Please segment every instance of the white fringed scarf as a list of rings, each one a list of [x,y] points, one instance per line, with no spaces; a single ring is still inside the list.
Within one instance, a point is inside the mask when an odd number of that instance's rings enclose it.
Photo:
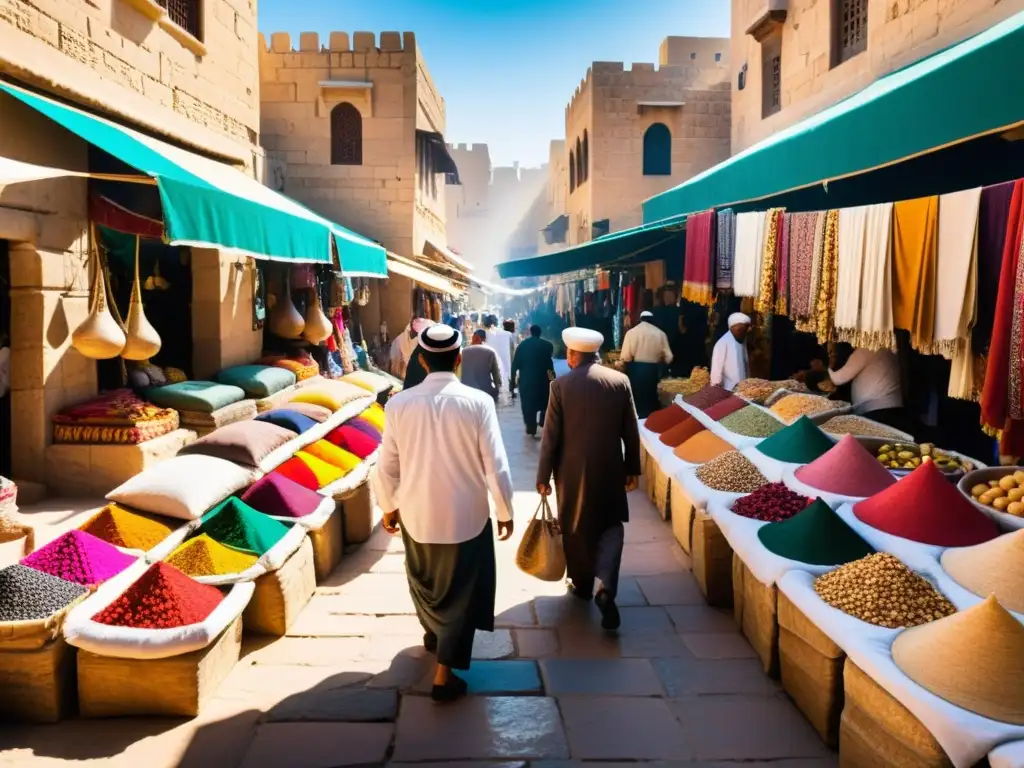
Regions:
[[[891,275],[892,263],[892,203],[881,204],[842,209],[839,213],[838,270],[835,323],[838,339],[867,350],[896,349],[893,325]]]
[[[758,297],[764,250],[766,211],[739,214],[736,216],[735,255],[733,273],[733,294],[739,297]]]

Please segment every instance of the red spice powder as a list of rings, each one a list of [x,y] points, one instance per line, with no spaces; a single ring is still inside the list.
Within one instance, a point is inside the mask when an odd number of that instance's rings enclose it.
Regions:
[[[719,421],[727,416],[740,410],[749,405],[747,401],[741,398],[729,395],[731,396],[718,402],[703,410],[708,417],[716,421]]]
[[[113,626],[152,629],[170,629],[198,623],[206,619],[223,599],[223,593],[216,587],[199,583],[166,562],[157,562],[115,600],[94,617],[94,621]]]
[[[893,486],[855,505],[854,514],[861,521],[883,532],[928,545],[955,547],[971,546],[988,541],[1000,535],[996,523],[972,504],[943,475],[930,461],[917,468]]]
[[[895,484],[893,476],[851,435],[844,435],[836,445],[814,461],[796,470],[795,475],[797,479],[815,489],[841,495],[856,497],[869,497]]]
[[[691,416],[688,417],[670,429],[662,433],[659,438],[662,443],[674,448],[682,444],[699,432],[704,430],[705,428],[699,421]]]
[[[697,392],[684,398],[686,403],[703,410],[730,396],[730,392],[722,387],[707,385]]]
[[[689,414],[677,404],[673,403],[667,407],[654,412],[649,415],[645,423],[645,427],[652,432],[660,434],[675,426],[684,419],[689,417]]]

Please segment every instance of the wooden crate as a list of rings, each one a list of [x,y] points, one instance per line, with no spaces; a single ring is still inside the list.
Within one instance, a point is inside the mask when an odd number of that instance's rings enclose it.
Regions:
[[[659,466],[655,463],[654,480],[654,497],[653,502],[663,520],[670,520],[671,510],[670,488],[673,482],[667,473]]]
[[[339,494],[334,497],[337,503],[341,506],[342,512],[343,537],[345,545],[365,543],[369,539],[373,529],[373,512],[375,504],[369,482],[365,482],[352,490]]]
[[[297,551],[289,557],[279,569],[256,578],[254,594],[243,614],[244,628],[260,634],[284,636],[316,590],[316,575],[311,541],[307,536]]]
[[[54,723],[74,713],[76,700],[76,680],[75,673],[76,651],[59,636],[46,642],[41,647],[0,651],[0,720],[40,723]]]
[[[890,768],[952,768],[953,764],[933,736],[914,715],[851,661],[847,658],[843,672],[845,700],[841,718],[839,745],[839,768],[876,768],[881,765]]]
[[[832,748],[838,748],[840,720],[844,705],[843,674],[845,655],[841,648],[811,622],[783,593],[779,592],[777,600],[779,633],[779,669],[783,687],[826,744]]]
[[[78,698],[82,717],[153,716],[196,716],[239,660],[242,634],[242,621],[239,616],[208,648],[178,656],[160,659],[127,659],[103,656],[84,651],[79,651],[78,672]]]
[[[778,678],[778,630],[777,607],[777,589],[775,585],[764,585],[755,578],[747,566],[743,563],[743,604],[741,630],[761,659],[765,672],[774,678]]]
[[[733,601],[733,615],[738,628],[742,630],[744,601],[743,596],[745,574],[746,568],[741,558],[734,551],[732,559],[732,579]]]
[[[335,510],[321,528],[309,531],[309,539],[312,546],[315,575],[318,584],[326,580],[342,561],[344,544],[343,517],[343,512],[341,504],[336,504]]]
[[[692,540],[692,566],[694,575],[708,604],[717,607],[728,607],[732,605],[732,550],[717,524],[705,510],[697,511],[693,519]]]
[[[670,504],[672,512],[670,519],[674,536],[681,547],[687,554],[692,554],[692,531],[695,508],[693,503],[686,494],[684,486],[679,481],[673,481],[670,485],[670,493],[671,499]]]
[[[646,462],[643,466],[644,488],[649,499],[654,503],[655,499],[655,491],[657,463],[653,456],[648,454]]]

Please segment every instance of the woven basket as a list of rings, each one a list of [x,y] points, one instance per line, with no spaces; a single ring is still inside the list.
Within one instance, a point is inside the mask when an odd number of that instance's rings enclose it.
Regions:
[[[41,648],[49,642],[60,635],[64,621],[70,611],[89,595],[84,594],[62,609],[42,619],[22,621],[0,622],[0,653],[17,650],[32,650]]]
[[[40,723],[55,723],[75,711],[75,671],[76,649],[70,646],[60,637],[56,637],[41,647],[29,650],[13,651],[0,651],[0,718],[0,722],[13,721]]]
[[[732,582],[732,565],[733,551],[716,523],[704,510],[697,511],[693,519],[691,558],[693,573],[708,604],[715,607],[730,607],[733,601]]]

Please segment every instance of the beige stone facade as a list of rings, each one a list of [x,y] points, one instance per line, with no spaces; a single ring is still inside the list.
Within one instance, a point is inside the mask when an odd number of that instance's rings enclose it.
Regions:
[[[641,201],[674,186],[728,157],[730,130],[730,84],[729,41],[724,39],[669,37],[661,46],[659,65],[638,62],[627,68],[622,62],[595,62],[579,85],[565,111],[566,158],[561,182],[569,190],[566,211],[570,217],[568,245],[592,240],[596,223],[608,220],[611,232],[642,224]],[[670,157],[656,175],[645,171],[645,138],[656,123],[670,135]]]
[[[81,3],[64,0],[0,0],[0,76],[54,96],[254,173],[263,165],[258,144],[259,83],[257,75],[255,6],[246,0],[197,0],[196,35],[185,33],[153,0],[99,0]],[[0,188],[0,237],[10,253],[11,302],[13,475],[28,497],[60,484],[59,464],[45,461],[54,412],[97,393],[96,364],[70,347],[71,333],[87,313],[90,279],[86,180],[64,178]],[[235,258],[198,250],[193,252],[194,295],[193,300],[194,365],[197,375],[207,375],[228,365],[250,361],[259,355],[262,337],[251,329],[251,269],[235,269]],[[87,144],[12,98],[0,94],[0,156],[78,171],[88,171]]]
[[[1024,9],[1024,0],[852,0],[864,12],[866,39],[860,37],[844,50],[839,12],[845,0],[732,0],[731,56],[735,71],[732,95],[732,151],[736,153],[858,91],[880,77],[979,32]],[[777,112],[764,102],[772,98],[771,61],[777,55],[781,63],[777,94]],[[745,82],[742,91],[737,86],[740,71]],[[773,18],[765,18],[769,8],[774,9]]]
[[[376,35],[371,32],[332,32],[323,45],[317,33],[302,33],[296,47],[287,33],[272,33],[269,43],[261,36],[259,46],[259,72],[261,84],[261,141],[269,157],[281,164],[284,193],[332,220],[382,243],[388,250],[403,256],[423,256],[426,241],[445,248],[445,176],[430,172],[424,154],[422,131],[444,136],[446,110],[412,33],[385,32]],[[410,319],[412,284],[406,277],[394,276],[373,286],[374,297],[362,317],[366,333],[375,332],[381,319],[386,320],[391,334],[399,332]],[[332,135],[339,136],[331,118],[342,105],[352,105],[358,112],[354,130],[359,132],[359,156],[343,158],[332,154]]]

